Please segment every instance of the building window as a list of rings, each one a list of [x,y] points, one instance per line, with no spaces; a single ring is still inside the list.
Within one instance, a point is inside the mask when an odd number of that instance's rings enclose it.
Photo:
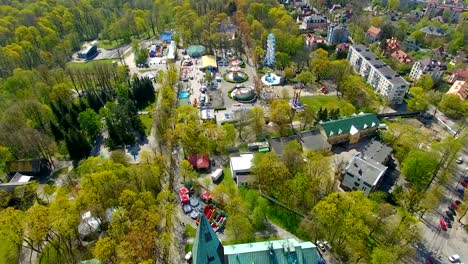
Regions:
[[[359,187],[360,185],[360,183],[358,182],[354,182],[355,187]]]

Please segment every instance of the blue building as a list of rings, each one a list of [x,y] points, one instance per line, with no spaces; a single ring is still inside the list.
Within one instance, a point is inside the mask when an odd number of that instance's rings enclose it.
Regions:
[[[348,41],[349,32],[345,26],[341,24],[331,24],[328,28],[327,40],[330,44],[334,44],[347,43]]]

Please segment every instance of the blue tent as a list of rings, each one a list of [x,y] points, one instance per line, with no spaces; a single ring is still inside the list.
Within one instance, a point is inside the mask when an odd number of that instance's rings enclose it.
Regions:
[[[167,42],[173,41],[172,40],[172,33],[168,32],[163,32],[161,35],[161,40]]]

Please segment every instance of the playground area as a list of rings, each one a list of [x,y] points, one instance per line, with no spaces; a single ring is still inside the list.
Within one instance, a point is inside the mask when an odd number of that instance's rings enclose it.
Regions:
[[[204,191],[198,196],[190,184],[185,184],[185,186],[179,190],[179,196],[183,212],[196,222],[197,226],[200,219],[200,215],[204,214],[210,223],[212,227],[215,232],[223,233],[226,220],[227,220],[227,216],[226,212],[217,207],[217,205],[212,202],[211,195],[208,191]]]

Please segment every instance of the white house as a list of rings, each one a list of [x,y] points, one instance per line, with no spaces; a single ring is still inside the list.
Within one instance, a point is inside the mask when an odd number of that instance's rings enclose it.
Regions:
[[[231,157],[230,159],[230,163],[231,173],[233,178],[236,182],[238,186],[244,186],[248,184],[248,178],[250,174],[250,171],[252,167],[252,162],[254,155],[251,153],[243,153],[245,154],[240,154],[240,156]]]
[[[387,167],[371,159],[365,159],[361,153],[357,153],[351,160],[345,170],[345,174],[341,185],[345,189],[353,191],[360,190],[364,192],[366,196],[376,189],[387,169]]]

